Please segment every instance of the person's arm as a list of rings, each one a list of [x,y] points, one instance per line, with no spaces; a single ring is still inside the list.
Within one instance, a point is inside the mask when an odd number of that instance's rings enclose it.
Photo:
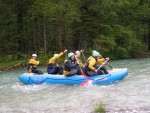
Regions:
[[[101,58],[97,60],[98,64],[102,64],[105,60],[104,58]]]
[[[38,65],[39,65],[39,61],[37,61],[34,59],[30,59],[29,64]]]
[[[83,67],[84,66],[81,60],[77,60],[79,61],[79,65]]]
[[[49,61],[49,65],[50,64],[52,63],[52,64],[58,59],[66,52],[68,51],[66,49],[65,51],[60,53],[56,56],[52,57]]]
[[[107,60],[109,60],[109,58],[102,58],[98,59],[98,64],[102,64],[103,63]]]
[[[81,57],[80,56],[80,51],[74,56],[77,58]]]
[[[65,53],[62,52],[60,53],[56,56],[54,56],[49,60],[49,64],[51,64],[52,62],[52,64]]]

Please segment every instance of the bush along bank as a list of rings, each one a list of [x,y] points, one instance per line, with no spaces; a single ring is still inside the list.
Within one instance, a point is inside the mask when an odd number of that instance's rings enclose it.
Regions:
[[[22,67],[26,67],[30,58],[32,57],[30,56],[28,56],[24,54],[15,54],[11,55],[6,55],[0,56],[0,68],[1,72],[3,70],[10,70]],[[48,64],[49,59],[51,58],[53,54],[51,54],[46,56],[42,54],[38,54],[38,56],[37,60],[41,61],[40,62],[40,66],[47,66]],[[130,57],[124,58],[126,57],[120,57],[120,58],[116,56],[104,54],[104,56],[106,56],[110,58],[112,60],[123,59],[136,58],[134,57]],[[138,57],[136,56],[138,58],[150,58],[150,53],[144,53]],[[66,58],[67,60],[66,55],[64,56],[60,59],[58,59],[59,64],[62,65],[64,62]],[[85,51],[84,54],[86,59],[91,55],[91,51]],[[81,58],[80,58],[84,63],[84,59],[82,55],[81,54]]]
[[[0,56],[0,69],[1,71],[6,70],[11,70],[23,67],[27,67],[28,62],[31,56],[23,55],[25,54],[14,54],[16,55],[12,54],[14,55],[6,55]],[[40,66],[47,66],[48,62],[47,56],[46,58],[44,55],[39,55],[38,59],[40,62]]]
[[[11,54],[7,55],[1,55],[0,58],[0,70],[10,70],[22,67],[25,67],[26,65],[26,56],[21,54]]]
[[[17,61],[11,61],[9,62],[5,61],[0,63],[0,68],[1,72],[3,70],[9,70],[16,69],[22,67],[26,67],[27,65],[28,64],[24,61],[19,61],[21,60]]]

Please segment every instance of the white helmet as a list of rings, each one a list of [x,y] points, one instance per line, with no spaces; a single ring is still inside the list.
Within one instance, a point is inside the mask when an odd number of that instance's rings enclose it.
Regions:
[[[56,56],[58,56],[58,54],[54,54],[54,58]]]
[[[32,57],[37,57],[37,55],[36,54],[32,54]]]
[[[98,52],[95,50],[91,51],[94,52]]]
[[[80,51],[77,50],[75,53],[77,55]]]

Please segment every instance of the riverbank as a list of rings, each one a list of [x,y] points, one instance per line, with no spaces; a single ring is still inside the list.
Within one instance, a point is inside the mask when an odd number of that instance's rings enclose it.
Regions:
[[[5,62],[1,62],[0,65],[0,69],[1,71],[5,70],[9,70],[16,69],[21,67],[25,67],[27,65],[25,61],[8,61],[10,62],[3,61]]]
[[[27,57],[19,58],[19,61],[18,58],[13,59],[15,58],[9,56],[3,57],[5,56],[1,57],[0,58],[0,71],[9,70],[11,70],[23,67],[27,67],[28,60],[30,58]],[[44,56],[45,57],[41,56],[43,57],[39,57],[38,59],[40,62],[40,66],[47,66],[49,59],[48,58]],[[62,58],[58,60],[59,64],[63,64],[63,63],[65,59],[64,55]],[[142,54],[144,55],[139,58],[150,58],[150,54]],[[110,57],[111,60],[117,60],[117,58],[111,57],[113,58]],[[81,60],[84,61],[84,60],[81,56]],[[88,56],[85,57],[88,58]],[[26,59],[27,59],[27,60],[23,60]]]
[[[1,62],[0,65],[0,71],[14,70],[15,69],[20,68],[27,67],[27,63],[29,62],[22,60],[17,60],[15,61],[10,61],[8,62],[4,61],[6,62]],[[47,64],[47,60],[43,60],[45,61],[40,62],[40,66],[46,66]]]
[[[18,54],[14,55],[6,55],[0,56],[0,71],[9,70],[11,70],[23,67],[27,67],[28,61],[30,58],[30,57],[23,54]],[[38,60],[40,61],[40,65],[42,66],[46,66],[48,62],[48,61],[47,57],[46,57],[42,55],[40,56],[39,54]]]

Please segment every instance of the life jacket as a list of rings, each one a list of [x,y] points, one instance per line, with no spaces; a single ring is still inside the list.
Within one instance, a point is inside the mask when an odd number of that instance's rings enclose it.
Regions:
[[[65,63],[64,65],[65,71],[70,71],[75,68],[76,68],[77,62],[76,64],[76,60],[74,60],[68,59]]]
[[[87,61],[85,65],[85,70],[88,71],[92,71],[89,67],[89,62],[94,59],[96,58],[94,58],[91,56],[90,56]],[[97,64],[95,63],[96,64],[92,67],[96,67]]]
[[[70,71],[77,69],[77,65],[75,61],[77,60],[72,60],[68,59],[65,63],[64,66],[65,70],[63,72],[65,76],[69,75],[70,73]]]
[[[31,72],[32,74],[32,71],[36,69],[38,64],[39,64],[39,61],[37,61],[34,59],[30,59],[28,64],[27,68],[30,74]]]
[[[66,64],[68,62],[69,62],[69,60],[66,60],[64,67],[65,71],[71,71],[71,67],[70,69]],[[70,63],[71,61],[70,59]]]
[[[72,64],[77,64],[77,62],[75,58],[74,60],[70,60]]]
[[[34,70],[38,69],[36,68],[38,67],[32,64],[28,64],[27,68],[30,74],[31,72],[32,74],[33,70]]]

